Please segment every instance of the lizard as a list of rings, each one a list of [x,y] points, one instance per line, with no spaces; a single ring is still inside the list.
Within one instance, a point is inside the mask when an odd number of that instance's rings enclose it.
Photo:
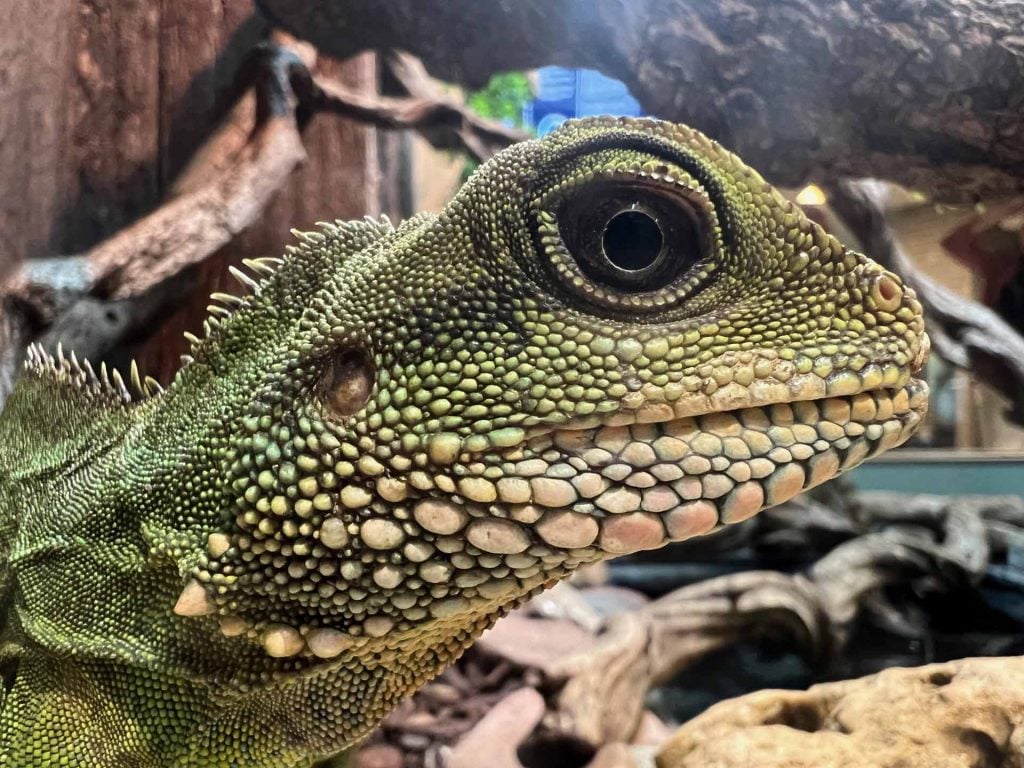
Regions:
[[[166,390],[132,366],[130,377],[34,346],[0,420],[0,765],[10,766],[301,768],[353,746],[397,704],[453,661],[496,619],[583,565],[713,532],[809,489],[908,439],[927,412],[928,386],[917,375],[929,354],[921,304],[899,277],[833,237],[738,158],[693,128],[652,119],[599,117],[570,122],[543,138],[515,144],[481,166],[440,214],[418,214],[395,227],[385,218],[323,224],[299,234],[281,258],[249,260],[241,295],[215,294],[204,329]]]

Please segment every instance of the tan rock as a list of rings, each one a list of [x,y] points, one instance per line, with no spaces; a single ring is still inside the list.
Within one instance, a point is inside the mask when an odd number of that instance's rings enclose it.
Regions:
[[[385,744],[377,744],[360,749],[354,758],[352,768],[403,768],[405,763],[403,753],[396,746]]]
[[[848,768],[968,768],[997,765],[1012,768],[1024,767],[1024,658],[980,658],[908,669],[892,669],[864,678],[814,686],[807,691],[762,691],[718,704],[681,727],[657,755],[658,768]]]
[[[499,701],[479,722],[454,745],[448,757],[447,767],[455,768],[523,768],[516,751],[521,742],[527,738],[539,722],[545,711],[545,704],[542,695],[532,688],[520,688]]]
[[[629,746],[619,741],[602,746],[585,768],[637,768],[637,763],[632,754]]]
[[[594,634],[584,629],[577,623],[568,619],[535,618],[516,612],[499,621],[482,635],[476,646],[479,651],[497,658],[511,661],[519,666],[547,671],[563,659],[577,653],[584,653],[595,645],[597,641]]]

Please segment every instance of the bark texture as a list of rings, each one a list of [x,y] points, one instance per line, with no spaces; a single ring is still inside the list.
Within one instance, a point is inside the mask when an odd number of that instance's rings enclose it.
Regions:
[[[399,48],[419,56],[435,76],[478,87],[494,72],[556,64],[597,68],[626,82],[649,114],[693,125],[723,142],[777,184],[792,185],[839,176],[888,178],[952,201],[1021,191],[1024,182],[1024,3],[1014,0],[844,0],[836,3],[819,0],[527,0],[511,3],[481,3],[468,0],[258,0],[269,15],[325,52],[343,57],[368,48]]]

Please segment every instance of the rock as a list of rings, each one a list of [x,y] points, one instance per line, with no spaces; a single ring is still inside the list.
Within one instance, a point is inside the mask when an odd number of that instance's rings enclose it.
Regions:
[[[633,735],[632,741],[633,745],[660,747],[672,736],[672,730],[656,715],[650,710],[645,710],[642,714],[636,731]]]
[[[597,644],[595,636],[568,619],[550,619],[532,618],[519,613],[514,613],[499,621],[489,630],[483,634],[477,644],[478,650],[490,655],[510,661],[519,666],[546,671],[568,656],[585,651]]]
[[[585,768],[656,768],[655,761],[655,748],[647,746],[627,745],[621,742],[612,742],[601,747]]]
[[[585,768],[638,768],[630,750],[629,746],[620,742],[613,742],[602,747]]]
[[[402,752],[397,747],[386,744],[377,744],[360,749],[353,759],[352,768],[403,768],[404,762]]]
[[[720,703],[681,727],[658,754],[657,768],[833,768],[973,768],[983,766],[1024,768],[1024,658],[978,658],[908,669],[892,669],[860,679],[817,685],[806,691],[763,691]]]
[[[451,749],[445,762],[446,768],[524,768],[517,755],[517,750],[521,742],[530,735],[543,716],[545,709],[544,698],[533,688],[520,688],[504,698]]]

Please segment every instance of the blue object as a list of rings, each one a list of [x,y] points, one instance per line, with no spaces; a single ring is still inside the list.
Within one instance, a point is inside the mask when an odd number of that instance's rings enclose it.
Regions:
[[[524,105],[523,115],[524,123],[534,128],[539,137],[552,131],[568,119],[594,115],[639,116],[643,114],[639,103],[630,93],[626,85],[595,70],[585,69],[572,69],[552,66],[538,69],[538,92],[536,98]]]

